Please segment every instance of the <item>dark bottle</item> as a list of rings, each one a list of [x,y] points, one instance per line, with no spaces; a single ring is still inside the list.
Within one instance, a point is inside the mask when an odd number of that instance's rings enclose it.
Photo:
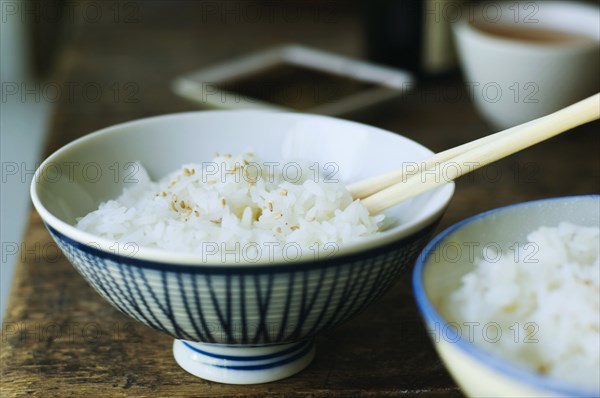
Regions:
[[[446,74],[455,70],[456,64],[450,25],[461,12],[459,0],[372,0],[364,4],[363,17],[365,32],[367,58],[375,62],[392,66],[411,72],[421,79]]]

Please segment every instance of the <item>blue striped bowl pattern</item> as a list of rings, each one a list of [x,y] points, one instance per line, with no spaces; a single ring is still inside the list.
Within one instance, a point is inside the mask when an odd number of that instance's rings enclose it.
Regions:
[[[189,372],[195,375],[206,379],[236,384],[245,384],[266,382],[289,376],[305,368],[313,360],[315,353],[315,347],[312,340],[280,345],[255,346],[245,347],[188,342],[181,340],[175,340],[173,350],[176,361]]]
[[[236,266],[224,267],[204,265],[181,265],[143,260],[103,251],[70,239],[48,225],[48,230],[68,259],[98,293],[123,313],[148,326],[177,338],[189,341],[235,345],[252,345],[288,343],[306,339],[331,328],[355,315],[386,291],[397,277],[411,265],[430,237],[437,221],[418,232],[399,241],[360,253],[313,262],[272,264],[261,266]]]

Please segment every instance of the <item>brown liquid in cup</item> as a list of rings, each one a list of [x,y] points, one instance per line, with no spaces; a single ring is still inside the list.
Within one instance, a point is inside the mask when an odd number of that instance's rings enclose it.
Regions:
[[[592,44],[598,42],[593,38],[587,36],[569,32],[535,27],[524,27],[520,25],[484,24],[478,24],[476,23],[472,25],[479,30],[487,34],[502,38],[521,41],[544,44]]]

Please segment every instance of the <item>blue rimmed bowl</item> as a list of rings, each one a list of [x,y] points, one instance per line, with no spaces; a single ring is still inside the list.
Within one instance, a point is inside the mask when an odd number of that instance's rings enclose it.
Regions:
[[[212,159],[214,151],[240,153],[251,147],[259,158],[271,162],[284,162],[288,159],[309,159],[320,164],[335,162],[341,181],[353,181],[416,161],[431,154],[428,149],[399,135],[361,124],[316,115],[249,111],[209,111],[160,116],[117,125],[88,135],[65,146],[49,157],[36,172],[31,188],[32,201],[51,234],[67,258],[100,295],[122,312],[150,327],[175,337],[173,350],[176,361],[191,374],[214,381],[242,384],[272,381],[294,374],[308,365],[314,356],[313,337],[355,315],[383,293],[401,273],[409,268],[430,237],[453,194],[453,185],[449,184],[397,206],[386,213],[392,224],[381,233],[358,243],[338,247],[336,254],[303,252],[290,261],[274,260],[267,257],[245,262],[243,258],[228,256],[218,261],[191,254],[139,247],[133,242],[112,242],[74,228],[76,219],[97,208],[101,202],[118,196],[124,187],[136,183],[134,162],[140,161],[155,180],[187,163]]]
[[[504,207],[471,217],[445,230],[431,241],[423,250],[417,261],[413,275],[413,288],[417,303],[435,347],[450,373],[469,397],[600,397],[600,391],[595,391],[540,374],[517,362],[502,358],[479,345],[473,344],[475,333],[484,333],[485,324],[475,319],[457,319],[449,299],[450,295],[460,287],[462,277],[474,267],[474,262],[479,258],[486,258],[484,251],[491,247],[495,250],[494,259],[498,255],[515,255],[515,244],[527,243],[527,235],[541,226],[554,227],[563,221],[579,225],[600,226],[600,195],[587,195],[539,200]],[[508,333],[511,339],[516,337],[514,329],[506,330],[498,329],[498,325],[490,323],[491,329],[488,343],[493,343],[499,334]],[[521,330],[525,334],[532,330]],[[521,337],[518,342],[526,341]],[[577,338],[574,331],[572,337]]]

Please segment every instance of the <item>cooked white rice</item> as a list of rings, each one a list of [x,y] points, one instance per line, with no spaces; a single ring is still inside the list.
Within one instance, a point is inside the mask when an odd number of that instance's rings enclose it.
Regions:
[[[248,262],[294,259],[307,253],[324,256],[334,253],[340,244],[346,244],[377,233],[384,216],[371,217],[362,203],[353,200],[350,194],[342,184],[328,180],[314,168],[305,167],[296,162],[276,165],[263,162],[250,153],[239,156],[217,155],[212,161],[199,164],[187,164],[157,182],[152,182],[142,166],[136,175],[138,183],[128,188],[116,199],[102,203],[98,208],[77,221],[77,228],[116,242],[133,242],[138,246],[199,254],[207,262]]]
[[[475,268],[463,277],[461,287],[453,293],[448,307],[459,324],[466,322],[478,322],[478,327],[474,329],[474,343],[488,351],[526,366],[539,372],[584,388],[600,390],[600,268],[599,261],[600,239],[600,228],[579,226],[562,222],[558,227],[543,227],[528,235],[529,245],[521,246],[515,259],[515,251],[508,250],[495,262],[483,260],[477,262]],[[498,327],[492,323],[499,324],[502,337],[496,342]]]

